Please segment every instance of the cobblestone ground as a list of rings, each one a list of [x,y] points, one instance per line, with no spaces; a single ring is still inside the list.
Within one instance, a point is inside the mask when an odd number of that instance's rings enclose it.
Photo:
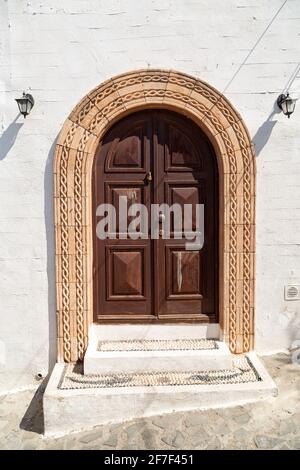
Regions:
[[[0,397],[0,449],[7,449],[123,449],[251,449],[300,449],[300,366],[292,365],[290,356],[282,354],[262,358],[265,365],[279,387],[279,397],[244,406],[206,411],[177,413],[132,421],[116,425],[100,426],[84,432],[69,434],[58,439],[44,438],[43,431],[42,392],[38,390],[35,395],[30,391]]]

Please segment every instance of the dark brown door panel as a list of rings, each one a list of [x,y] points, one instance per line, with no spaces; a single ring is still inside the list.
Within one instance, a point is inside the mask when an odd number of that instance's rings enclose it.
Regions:
[[[217,279],[218,273],[218,189],[216,158],[208,140],[193,122],[172,112],[160,110],[150,110],[133,114],[116,123],[100,143],[94,163],[93,176],[94,260],[94,320],[99,322],[175,322],[216,321],[218,317]],[[196,204],[204,204],[205,225],[203,249],[186,250],[186,239],[174,238],[174,216],[170,222],[170,239],[164,239],[163,223],[160,224],[160,235],[158,239],[143,238],[135,240],[123,237],[118,222],[120,196],[126,196],[129,205],[142,202],[148,210],[148,234],[151,227],[151,203],[171,205],[176,204],[183,208],[185,203],[192,206],[192,230],[196,230]],[[96,235],[96,226],[99,220],[96,214],[96,209],[100,203],[111,203],[116,209],[117,222],[114,237],[99,241]],[[133,217],[127,216],[127,225]]]

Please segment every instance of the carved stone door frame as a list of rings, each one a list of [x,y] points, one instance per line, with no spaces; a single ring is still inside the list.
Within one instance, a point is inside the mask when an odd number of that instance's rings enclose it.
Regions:
[[[207,135],[214,148],[217,157],[219,177],[219,285],[220,325],[226,342],[234,353],[246,352],[253,348],[254,341],[255,217],[255,158],[250,138],[242,118],[224,96],[205,82],[185,74],[173,71],[148,69],[127,73],[108,80],[86,95],[71,113],[62,128],[56,146],[54,161],[54,194],[56,249],[56,269],[58,360],[67,362],[82,360],[87,346],[89,326],[93,318],[92,267],[93,246],[92,241],[92,213],[91,192],[93,159],[100,140],[115,121],[133,112],[149,108],[160,108],[172,110],[193,120]]]

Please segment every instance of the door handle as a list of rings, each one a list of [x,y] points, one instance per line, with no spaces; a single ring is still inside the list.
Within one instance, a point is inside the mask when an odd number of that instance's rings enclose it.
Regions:
[[[152,182],[152,174],[150,170],[146,175],[145,180],[144,180],[146,184],[150,184],[148,183]]]
[[[165,216],[164,214],[160,212],[159,217],[159,222],[160,226],[159,235],[160,236],[162,237],[164,232],[162,228],[161,227],[162,223],[165,221]]]

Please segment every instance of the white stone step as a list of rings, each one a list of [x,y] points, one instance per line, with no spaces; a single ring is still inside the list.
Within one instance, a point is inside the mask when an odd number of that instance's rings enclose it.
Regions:
[[[213,339],[220,339],[220,329],[219,324],[215,323],[209,324],[162,324],[158,325],[154,324],[92,324],[89,328],[89,333],[88,335],[90,343],[98,343],[98,341],[140,339],[146,340],[157,339],[196,339],[200,338]]]
[[[84,375],[96,374],[123,373],[132,373],[149,371],[153,372],[170,371],[176,371],[217,370],[230,369],[232,366],[232,357],[226,344],[220,341],[201,339],[171,339],[165,340],[162,339],[158,340],[139,340],[101,341],[97,343],[93,342],[89,345],[84,358]]]
[[[128,385],[123,376],[116,387],[115,374],[111,374],[111,385],[99,385],[99,377],[87,377],[77,372],[72,374],[68,371],[71,366],[67,367],[63,364],[56,364],[49,381],[44,395],[43,404],[46,435],[59,435],[72,431],[77,431],[108,423],[118,423],[129,420],[148,416],[152,416],[179,411],[197,410],[240,405],[250,402],[271,397],[277,395],[277,387],[259,360],[254,353],[250,353],[251,369],[252,380],[243,376],[237,381],[236,377],[239,373],[239,369],[233,369],[232,379],[224,381],[225,373],[214,372],[206,375],[218,378],[206,382],[204,373],[200,370],[196,374],[192,374],[192,380],[183,380],[179,375],[179,381],[173,385],[155,385],[150,381],[147,386]],[[147,384],[147,378],[148,374],[144,374],[145,382],[137,382]]]

